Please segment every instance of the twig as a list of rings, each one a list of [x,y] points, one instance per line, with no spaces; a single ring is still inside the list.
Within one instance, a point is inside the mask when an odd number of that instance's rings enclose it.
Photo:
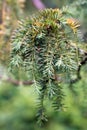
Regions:
[[[15,80],[9,77],[6,79],[3,78],[3,76],[0,76],[0,80],[1,78],[2,80],[10,83],[17,86],[24,85],[26,86],[31,85],[35,82],[33,81],[23,81]]]
[[[78,81],[82,78],[80,74],[80,73],[82,66],[84,66],[87,62],[87,52],[84,52],[83,60],[81,61],[79,66],[78,67],[77,74],[77,78],[73,80],[70,81],[70,85],[77,82]],[[83,51],[83,50],[82,49],[82,51]]]
[[[44,4],[43,4],[41,0],[32,0],[33,3],[37,9],[42,9],[46,8]]]

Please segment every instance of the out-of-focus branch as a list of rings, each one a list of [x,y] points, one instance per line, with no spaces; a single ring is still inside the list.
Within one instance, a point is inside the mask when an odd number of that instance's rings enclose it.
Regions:
[[[35,82],[33,81],[23,81],[15,80],[9,77],[7,78],[2,78],[4,77],[0,75],[0,79],[3,81],[8,82],[16,86],[23,85],[28,86],[26,85],[31,85]]]
[[[36,8],[40,10],[41,9],[47,8],[46,7],[42,2],[41,0],[32,0],[33,3]]]
[[[78,72],[77,75],[80,80],[81,76],[80,75],[81,67],[87,63],[87,52],[85,52],[83,59],[80,64],[78,68]]]
[[[84,55],[82,61],[81,61],[79,66],[78,67],[77,74],[77,78],[75,79],[70,81],[70,84],[76,83],[78,81],[82,78],[80,74],[80,73],[82,66],[84,66],[87,62],[87,52],[86,52],[82,50],[78,50],[81,51]]]

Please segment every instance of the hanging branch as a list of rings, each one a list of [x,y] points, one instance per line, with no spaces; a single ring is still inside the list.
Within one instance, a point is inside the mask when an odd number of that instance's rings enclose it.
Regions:
[[[60,75],[71,74],[71,72],[75,72],[75,73],[80,71],[80,65],[78,69],[78,67],[79,63],[83,64],[82,60],[83,54],[79,53],[78,48],[79,48],[81,52],[81,48],[77,45],[77,41],[76,37],[78,30],[79,24],[76,19],[71,18],[67,18],[68,15],[65,14],[63,10],[55,9],[44,9],[46,10],[39,11],[38,15],[35,15],[31,18],[27,19],[23,22],[22,23],[21,21],[19,26],[13,34],[13,36],[11,40],[12,45],[11,54],[11,59],[10,66],[11,64],[11,69],[14,69],[16,67],[22,67],[29,75],[35,83],[35,84],[38,89],[38,85],[40,87],[38,91],[39,91],[39,104],[38,109],[43,110],[44,106],[44,102],[45,98],[47,98],[52,101],[52,105],[56,111],[61,110],[64,106],[63,102],[64,96],[64,94],[62,90],[63,86],[61,86],[61,81],[62,83],[61,76]],[[42,120],[44,123],[45,119],[44,111],[41,111],[37,114],[39,114],[38,118],[39,124]],[[70,81],[70,76],[69,79]]]

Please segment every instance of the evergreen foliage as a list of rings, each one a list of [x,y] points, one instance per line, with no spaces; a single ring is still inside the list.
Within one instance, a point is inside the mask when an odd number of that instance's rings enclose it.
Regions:
[[[64,11],[64,8],[63,10],[55,9],[46,9],[42,11],[41,12],[40,10],[38,14],[33,15],[33,16],[28,18],[24,21],[20,22],[18,27],[14,32],[12,36],[11,42],[12,42],[11,56],[11,60],[10,65],[13,70],[16,66],[18,68],[22,67],[25,71],[31,78],[34,82],[34,85],[36,85],[38,89],[38,111],[37,115],[38,119],[38,123],[42,125],[47,119],[45,112],[44,100],[47,98],[52,101],[52,107],[53,105],[54,109],[58,111],[63,109],[64,106],[63,101],[64,97],[62,82],[64,83],[71,80],[71,76],[77,73],[80,63],[82,55],[79,50],[79,46],[77,40],[77,34],[79,26],[80,26],[77,20],[73,19],[71,15],[67,12],[67,15]]]

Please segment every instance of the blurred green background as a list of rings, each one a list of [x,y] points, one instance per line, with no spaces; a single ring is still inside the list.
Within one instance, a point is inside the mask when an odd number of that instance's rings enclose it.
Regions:
[[[9,60],[10,48],[10,39],[12,32],[16,27],[19,20],[24,18],[27,17],[33,13],[39,11],[40,7],[39,8],[35,5],[33,0],[0,0],[0,130],[87,130],[87,65],[86,65],[81,69],[81,73],[82,79],[72,86],[67,86],[69,85],[64,84],[63,90],[65,95],[64,104],[65,102],[65,107],[63,111],[55,112],[51,106],[51,103],[48,101],[46,101],[46,106],[48,118],[48,122],[42,127],[39,127],[36,122],[37,102],[37,94],[36,90],[34,86],[25,86],[21,85],[17,87],[17,86],[13,84],[6,81],[5,81],[9,76],[15,79],[23,80],[27,79],[25,73],[20,70],[16,70],[13,74],[9,74],[7,70],[8,70],[8,66],[10,59]],[[85,44],[87,44],[87,13],[87,4],[86,0],[83,1],[79,0],[47,0],[41,0],[42,4],[47,8],[57,8],[55,7],[61,8],[68,5],[72,13],[73,11],[73,16],[79,20],[81,24],[82,37],[84,38]]]

